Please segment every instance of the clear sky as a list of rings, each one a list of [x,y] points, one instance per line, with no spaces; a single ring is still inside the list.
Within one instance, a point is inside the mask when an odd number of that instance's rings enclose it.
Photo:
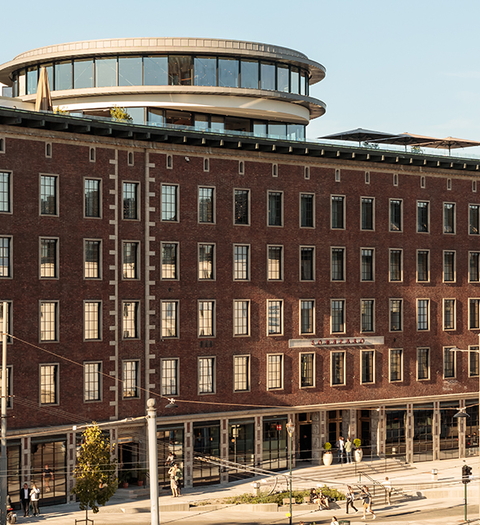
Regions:
[[[408,132],[439,137],[450,136],[480,140],[480,2],[476,0],[326,0],[201,0],[34,0],[12,1],[2,0],[0,6],[1,21],[0,38],[0,63],[7,62],[21,52],[48,45],[81,40],[123,37],[198,37],[249,40],[289,47],[300,51],[327,68],[326,79],[312,88],[311,95],[327,103],[327,113],[309,125],[308,138],[360,127],[396,133]]]

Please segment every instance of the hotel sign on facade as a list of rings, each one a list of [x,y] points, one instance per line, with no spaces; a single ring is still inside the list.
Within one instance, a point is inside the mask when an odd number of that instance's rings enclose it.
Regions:
[[[377,337],[332,337],[308,339],[297,339],[289,340],[289,348],[295,348],[318,347],[326,348],[331,347],[340,347],[351,346],[366,347],[376,345],[384,345],[384,336],[379,336]]]

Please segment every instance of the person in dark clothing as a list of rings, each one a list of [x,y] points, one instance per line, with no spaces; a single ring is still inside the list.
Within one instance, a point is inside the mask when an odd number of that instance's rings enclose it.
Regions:
[[[23,487],[20,490],[20,499],[22,507],[24,513],[24,517],[28,517],[29,516],[30,494],[31,492],[29,488],[27,483],[24,483]]]
[[[354,511],[358,513],[358,509],[354,506],[354,503],[355,495],[351,486],[347,486],[346,499],[346,514],[350,513],[349,512],[349,506],[351,506]]]

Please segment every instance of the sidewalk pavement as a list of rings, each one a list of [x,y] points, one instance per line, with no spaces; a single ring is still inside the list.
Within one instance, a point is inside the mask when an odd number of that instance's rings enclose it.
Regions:
[[[374,506],[377,517],[374,524],[385,523],[392,525],[437,525],[441,523],[445,525],[465,524],[463,495],[464,485],[460,482],[463,459],[455,459],[414,464],[411,470],[386,472],[393,486],[401,487],[407,492],[417,493],[419,489],[427,497],[397,502],[393,501],[391,506],[384,504],[383,498],[377,497]],[[258,512],[254,507],[247,505],[217,506],[203,506],[209,501],[246,493],[253,493],[252,481],[260,478],[250,478],[239,482],[183,489],[181,498],[174,498],[169,494],[161,494],[159,498],[161,524],[240,524],[289,524],[287,509],[280,508],[277,512]],[[96,514],[89,512],[88,518],[93,520],[95,525],[146,525],[151,524],[149,491],[147,487],[143,491],[144,499],[122,499],[121,488],[112,500]],[[338,507],[325,511],[311,511],[299,505],[294,506],[292,524],[297,525],[303,522],[307,524],[329,524],[333,515],[339,520],[349,520],[351,525],[359,525],[373,520],[369,515],[366,521],[362,520],[361,505],[357,507],[360,513],[345,515],[345,503],[340,501]],[[74,524],[76,520],[85,520],[85,512],[79,510],[77,502],[40,508],[42,514],[36,518],[23,518],[19,516],[18,523]],[[342,491],[340,484],[356,483],[357,479],[351,476],[342,477],[340,467],[330,471],[330,475],[335,474],[334,480],[329,475],[329,467],[318,466],[295,468],[294,478],[303,477],[310,479],[304,482],[294,482],[294,489],[311,487],[313,478],[320,484],[336,486]],[[470,522],[479,524],[479,458],[465,460],[472,467],[476,479],[467,485],[469,502],[468,515]],[[438,481],[432,482],[432,469],[438,469]],[[439,486],[440,492],[434,489],[424,490],[426,484],[430,486]],[[185,510],[172,511],[172,504]],[[187,510],[188,504],[196,504],[199,506]],[[377,474],[376,479],[381,482],[385,476],[379,479]],[[373,462],[380,468],[380,462]],[[448,495],[443,497],[442,490]]]

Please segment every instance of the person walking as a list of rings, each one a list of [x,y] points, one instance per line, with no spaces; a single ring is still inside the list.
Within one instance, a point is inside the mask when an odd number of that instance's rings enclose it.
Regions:
[[[177,497],[180,496],[179,480],[181,476],[179,474],[180,469],[178,467],[176,463],[173,463],[172,467],[168,470],[168,472],[170,479],[170,484],[172,492],[173,497]]]
[[[385,479],[382,483],[383,487],[384,486],[386,493],[387,501],[388,505],[391,505],[391,498],[392,486],[391,482],[388,477],[385,477]]]
[[[376,516],[372,508],[373,504],[373,500],[368,488],[365,484],[362,488],[361,498],[363,501],[363,513],[362,520],[366,520],[366,516],[367,512],[371,514],[372,514],[373,518],[371,519],[376,519]]]
[[[30,490],[27,483],[24,483],[24,484],[20,491],[20,499],[22,507],[24,513],[24,517],[28,517],[29,516],[30,494]]]
[[[50,482],[54,482],[54,474],[52,470],[50,469],[48,464],[46,464],[44,469],[42,473],[44,483],[45,491],[45,492],[49,492],[51,491]]]
[[[349,437],[347,439],[344,446],[346,455],[346,462],[348,463],[352,463],[352,458],[353,444]]]
[[[358,512],[358,510],[354,505],[355,495],[353,490],[351,486],[347,486],[346,499],[346,514],[349,514],[349,505],[356,512]]]
[[[329,525],[339,525],[339,523],[336,517],[334,516],[333,515],[331,522],[331,524]]]
[[[40,514],[39,511],[39,507],[40,489],[36,487],[38,486],[33,482],[32,484],[30,496],[32,507],[33,516],[37,516]]]

